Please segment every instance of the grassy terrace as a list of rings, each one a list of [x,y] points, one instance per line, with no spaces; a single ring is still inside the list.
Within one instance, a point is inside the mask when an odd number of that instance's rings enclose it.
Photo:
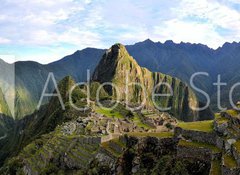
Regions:
[[[238,111],[233,109],[229,110],[227,110],[226,113],[234,117],[238,115]]]
[[[115,139],[110,140],[119,146],[122,147],[124,147],[125,149],[126,145],[124,143],[119,140],[119,138],[115,138]]]
[[[169,138],[173,137],[173,133],[171,132],[165,132],[153,133],[143,132],[145,133],[138,132],[134,132],[132,133],[125,133],[129,136],[140,137],[148,137],[146,136],[152,137],[165,138]]]
[[[210,144],[199,142],[190,141],[180,140],[178,144],[180,146],[192,147],[197,148],[203,148],[210,149],[213,153],[217,153],[221,152],[221,150],[215,146]]]
[[[221,173],[221,165],[219,160],[214,160],[211,162],[211,166],[210,173],[208,174],[213,175],[220,175]]]
[[[102,143],[102,147],[114,156],[117,157],[118,157],[122,154],[121,153],[116,151],[115,149],[110,146],[110,142],[111,141]]]
[[[182,122],[178,123],[178,127],[181,127],[182,129],[189,130],[199,131],[206,132],[212,132],[213,130],[213,120],[207,120],[207,121],[191,122]]]
[[[141,121],[140,117],[135,113],[133,119],[132,119],[134,123],[137,123],[135,124],[139,127],[141,127],[145,129],[151,129],[151,127],[145,123]]]
[[[222,117],[217,117],[219,118],[215,118],[215,120],[218,124],[222,124],[227,122],[230,121],[226,118]]]
[[[96,108],[96,111],[97,113],[105,115],[106,117],[115,118],[120,118],[120,119],[124,118],[122,114],[119,112],[111,110],[104,109],[100,108]]]
[[[233,168],[237,167],[237,164],[234,158],[233,157],[226,154],[223,156],[224,164],[225,166],[229,168]]]

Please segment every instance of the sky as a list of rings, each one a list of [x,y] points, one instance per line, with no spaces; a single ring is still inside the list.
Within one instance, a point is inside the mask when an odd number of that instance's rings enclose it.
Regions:
[[[102,48],[109,48],[113,43],[132,44],[144,40],[148,38],[156,42],[158,41],[163,42],[167,40],[172,40],[177,43],[182,42],[201,43],[215,49],[227,42],[240,41],[240,0],[136,0],[53,0],[1,0],[0,13],[0,57],[8,62],[23,60],[30,60],[39,62],[45,64],[59,59],[76,51],[87,47]]]

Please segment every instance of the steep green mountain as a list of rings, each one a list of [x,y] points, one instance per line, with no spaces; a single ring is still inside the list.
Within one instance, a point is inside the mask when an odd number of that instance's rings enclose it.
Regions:
[[[5,97],[0,87],[0,114],[5,114],[9,116],[11,116],[11,112],[10,111],[7,103],[5,99]]]
[[[107,91],[111,94],[112,92],[115,97],[119,94],[119,101],[125,101],[127,95],[128,102],[141,104],[144,101],[145,93],[141,86],[146,87],[146,107],[153,107],[152,94],[156,85],[155,94],[166,94],[171,92],[166,86],[156,86],[160,83],[167,83],[173,90],[173,96],[167,97],[156,97],[154,98],[158,106],[163,108],[172,107],[170,112],[179,119],[186,121],[201,120],[201,115],[200,118],[198,112],[192,110],[192,108],[196,108],[199,104],[198,100],[192,90],[185,84],[178,79],[171,77],[167,75],[155,72],[151,72],[145,68],[141,68],[133,58],[128,53],[126,49],[123,45],[119,44],[115,44],[108,50],[106,52],[96,68],[93,75],[93,80],[102,83],[108,82],[112,82],[118,90],[117,91],[113,88],[105,87]],[[138,83],[142,85],[138,85],[133,84],[128,87],[128,93],[126,93],[126,86],[131,83]]]

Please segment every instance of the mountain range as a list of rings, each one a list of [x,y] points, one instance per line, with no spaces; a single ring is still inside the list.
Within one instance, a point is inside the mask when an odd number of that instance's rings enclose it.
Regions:
[[[134,57],[140,66],[145,67],[151,71],[155,72],[159,72],[176,77],[189,84],[189,81],[192,74],[196,72],[207,72],[210,76],[199,76],[194,79],[196,86],[207,92],[211,98],[211,105],[214,110],[216,110],[216,87],[214,87],[212,83],[217,81],[217,75],[221,73],[222,81],[228,83],[228,85],[222,87],[222,100],[223,106],[229,106],[228,93],[231,86],[239,80],[239,71],[240,43],[227,43],[215,50],[210,48],[205,45],[199,44],[183,43],[177,44],[171,41],[166,41],[165,43],[155,42],[148,40],[131,45],[125,46],[130,55]],[[58,61],[45,65],[29,61],[17,62],[15,63],[16,87],[16,99],[15,104],[16,118],[21,118],[26,115],[31,113],[35,110],[45,83],[49,72],[53,72],[58,81],[68,75],[72,76],[77,82],[86,81],[87,77],[87,69],[90,69],[91,75],[105,51],[105,49],[86,48],[80,51],[77,51],[71,55],[65,57]],[[1,61],[0,67],[3,72],[8,72],[9,64]],[[198,92],[197,95],[202,102],[206,102],[206,98]],[[236,102],[239,88],[236,88],[234,99]],[[1,82],[6,82],[3,75],[1,77]],[[52,90],[50,86],[48,90]]]

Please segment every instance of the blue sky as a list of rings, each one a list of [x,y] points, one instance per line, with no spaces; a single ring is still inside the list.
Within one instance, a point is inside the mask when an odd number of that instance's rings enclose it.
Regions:
[[[140,0],[136,1],[130,0],[48,0],[1,0],[0,13],[0,57],[7,61],[11,62],[8,55],[13,55],[16,60],[31,60],[43,63],[48,63],[61,58],[78,50],[88,47],[107,48],[116,42],[120,42],[124,44],[132,44],[149,38],[154,41],[158,41],[163,42],[170,39],[177,43],[182,41],[187,42],[207,44],[209,47],[216,48],[220,46],[225,42],[240,41],[240,0]]]

